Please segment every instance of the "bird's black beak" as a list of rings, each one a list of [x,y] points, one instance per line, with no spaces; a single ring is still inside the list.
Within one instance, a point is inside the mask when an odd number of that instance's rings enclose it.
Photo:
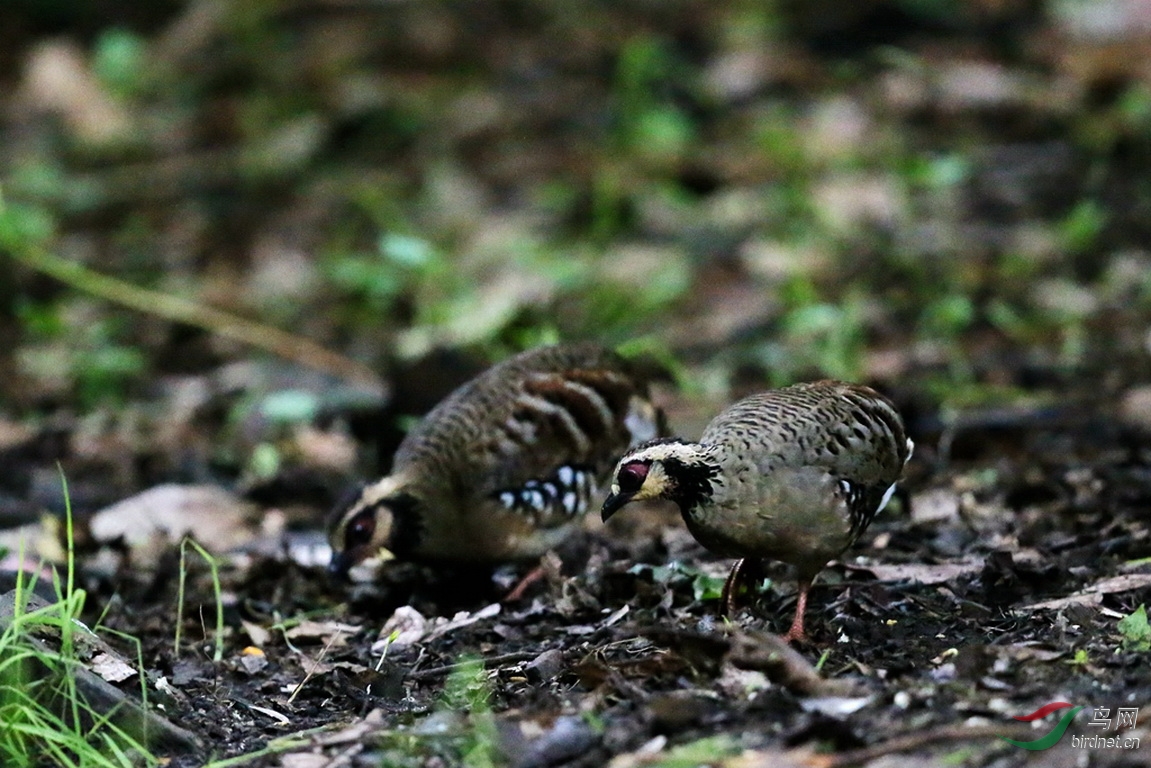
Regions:
[[[329,578],[333,581],[339,583],[347,583],[349,580],[349,572],[353,564],[352,559],[343,552],[338,553],[334,552],[327,568]]]
[[[621,493],[610,494],[602,506],[601,513],[601,519],[605,522],[620,509],[632,500],[633,494]]]

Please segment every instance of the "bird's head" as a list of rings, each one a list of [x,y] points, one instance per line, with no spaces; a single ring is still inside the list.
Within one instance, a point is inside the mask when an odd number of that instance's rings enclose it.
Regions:
[[[351,568],[369,557],[380,555],[387,559],[398,556],[403,557],[413,546],[418,535],[417,500],[405,487],[402,479],[392,476],[356,490],[334,509],[329,518],[327,530],[332,555],[328,568],[329,575],[337,579],[346,579]]]
[[[684,512],[703,501],[712,491],[711,479],[718,475],[718,468],[711,461],[705,448],[699,444],[686,442],[677,438],[661,438],[638,445],[618,461],[614,470],[610,494],[603,504],[601,516],[605,522],[622,507],[633,501],[666,499],[676,502]]]

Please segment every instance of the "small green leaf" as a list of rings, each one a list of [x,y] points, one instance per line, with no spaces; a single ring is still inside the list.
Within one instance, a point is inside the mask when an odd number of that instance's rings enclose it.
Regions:
[[[923,310],[921,322],[924,329],[934,337],[953,338],[957,336],[974,322],[976,315],[975,306],[969,297],[956,293],[944,296],[929,303]]]
[[[1151,651],[1151,626],[1148,622],[1145,605],[1141,604],[1136,610],[1118,622],[1118,629],[1121,635],[1121,642],[1124,650],[1144,652]]]
[[[693,596],[696,601],[715,600],[720,598],[726,580],[724,576],[716,576],[691,566],[675,561],[665,566],[657,566],[646,564],[638,564],[631,567],[628,572],[637,575],[650,571],[653,582],[673,587],[683,585],[690,580]]]
[[[959,154],[943,154],[914,160],[909,169],[909,176],[914,182],[933,190],[944,190],[954,188],[963,183],[971,176],[971,163],[969,159]]]
[[[722,576],[714,576],[703,573],[697,573],[692,581],[693,593],[694,599],[698,601],[717,600],[721,598],[726,579]]]
[[[742,747],[729,735],[719,735],[706,737],[683,745],[672,747],[652,757],[648,764],[656,768],[694,768],[701,765],[719,765],[725,757],[737,755]]]
[[[1072,659],[1066,661],[1067,664],[1078,667],[1086,666],[1089,662],[1088,654],[1086,650],[1081,648],[1076,650]]]

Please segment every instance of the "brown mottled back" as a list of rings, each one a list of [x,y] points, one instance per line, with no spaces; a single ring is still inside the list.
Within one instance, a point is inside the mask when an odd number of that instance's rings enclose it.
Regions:
[[[328,531],[334,554],[331,569],[336,575],[382,548],[407,559],[486,562],[536,558],[564,539],[587,510],[613,460],[631,445],[656,435],[661,428],[661,415],[648,398],[647,381],[625,359],[598,345],[587,343],[545,347],[525,352],[496,365],[450,394],[405,437],[396,454],[391,474],[368,485],[333,512]]]

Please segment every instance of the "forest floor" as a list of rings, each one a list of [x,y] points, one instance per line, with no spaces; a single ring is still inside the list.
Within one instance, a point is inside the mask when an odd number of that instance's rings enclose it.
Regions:
[[[1069,417],[1028,410],[968,416],[933,434],[922,429],[905,488],[854,549],[820,576],[808,612],[809,640],[790,651],[773,635],[786,629],[794,606],[794,586],[782,565],[730,623],[718,618],[718,591],[729,564],[699,548],[670,509],[640,508],[603,527],[597,522],[562,554],[544,559],[544,576],[512,603],[502,599],[528,567],[463,572],[397,563],[361,569],[353,586],[332,585],[314,555],[322,550],[316,530],[253,536],[241,552],[219,557],[220,603],[208,568],[195,556],[181,564],[173,547],[87,545],[78,558],[80,578],[102,626],[140,639],[149,678],[166,680],[163,711],[191,734],[170,764],[184,767],[274,748],[252,765],[437,765],[590,766],[693,765],[1077,765],[1088,750],[1094,766],[1147,765],[1139,749],[1083,749],[1075,738],[1096,735],[1147,740],[1142,706],[1151,699],[1147,620],[1126,619],[1151,597],[1147,506],[1151,501],[1151,453],[1129,429],[1092,414],[1085,406]],[[1058,744],[1038,753],[1007,744],[999,735],[1028,742],[1043,737],[1067,711],[1062,709],[1030,726],[1013,720],[1053,701],[1084,707]],[[182,567],[187,576],[181,653],[174,644],[174,593]],[[149,504],[130,500],[112,511],[131,517]],[[1090,722],[1099,709],[1110,709],[1109,729]],[[222,604],[225,636],[215,635],[215,610]],[[1120,727],[1133,709],[1140,724]],[[222,661],[211,659],[218,641],[224,649]],[[184,511],[206,512],[193,498]]]

